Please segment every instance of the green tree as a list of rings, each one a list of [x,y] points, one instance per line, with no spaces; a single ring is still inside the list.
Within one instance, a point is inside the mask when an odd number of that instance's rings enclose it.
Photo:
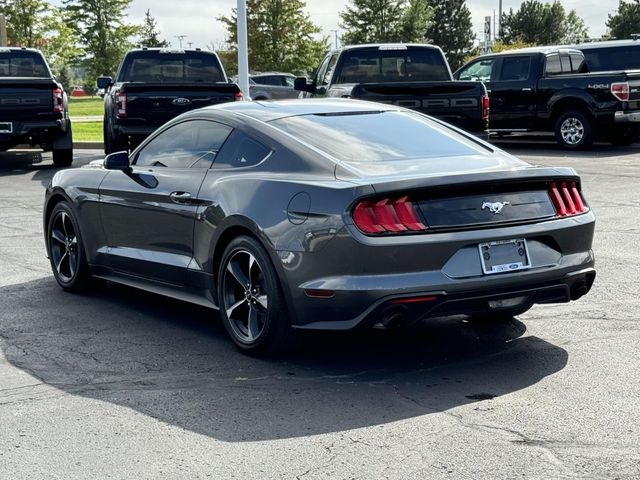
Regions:
[[[609,36],[618,39],[630,39],[635,34],[640,34],[640,0],[620,0],[617,12],[614,14],[609,14],[608,19],[606,24],[609,30]]]
[[[345,10],[339,13],[342,22],[340,25],[345,31],[341,38],[342,44],[358,44],[369,43],[398,42],[402,41],[403,25],[403,14],[405,10],[405,0],[350,0],[350,4],[346,6]]]
[[[424,42],[428,28],[429,28],[433,13],[432,11],[424,0],[410,0],[405,9],[402,15],[400,28],[401,32],[401,40],[404,42],[417,43]]]
[[[315,38],[321,31],[310,19],[304,11],[306,4],[303,0],[247,0],[247,17],[249,65],[252,71],[278,70],[291,71],[297,70],[310,71],[315,67],[328,47],[328,41],[326,37],[319,40]],[[234,8],[230,17],[222,16],[218,18],[227,28],[228,47],[227,52],[237,52],[237,38],[236,23],[237,13]]]
[[[140,26],[126,23],[124,19],[126,11],[129,7],[131,0],[63,0],[65,10],[68,16],[67,21],[69,26],[75,30],[84,48],[84,55],[81,62],[86,69],[85,87],[95,90],[95,81],[98,76],[105,75],[113,75],[126,51],[134,46],[130,39],[140,32]]]
[[[150,10],[147,9],[141,29],[139,42],[142,46],[164,48],[171,46],[168,41],[159,39],[160,33],[157,28],[157,23],[154,17],[150,14]]]
[[[465,57],[471,52],[475,40],[470,11],[466,5],[465,0],[426,0],[433,12],[432,20],[426,33],[427,41],[442,48],[447,56],[451,69],[455,70],[461,66]]]
[[[573,9],[568,14],[559,0],[555,0],[551,3],[543,3],[539,0],[525,0],[517,11],[510,9],[508,13],[504,14],[501,21],[501,40],[506,43],[512,43],[518,40],[536,45],[548,45],[573,42],[585,38],[588,34],[588,30],[583,21]]]
[[[5,15],[7,23],[7,37],[9,45],[29,47],[30,48],[37,48],[43,39],[46,28],[44,24],[44,19],[50,11],[50,6],[46,1],[40,0],[5,0],[0,3],[0,13]]]

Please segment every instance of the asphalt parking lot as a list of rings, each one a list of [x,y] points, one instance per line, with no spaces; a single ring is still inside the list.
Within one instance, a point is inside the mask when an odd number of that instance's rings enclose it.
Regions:
[[[279,360],[253,360],[236,352],[213,311],[108,283],[84,296],[64,293],[56,286],[44,254],[41,219],[43,189],[55,173],[50,156],[30,153],[0,154],[0,478],[228,479],[317,479],[557,478],[630,479],[640,477],[640,279],[640,199],[640,145],[627,148],[596,147],[589,152],[566,153],[544,144],[507,142],[504,148],[533,163],[575,167],[582,176],[584,193],[597,215],[596,252],[598,276],[591,294],[572,304],[538,306],[508,324],[476,327],[459,319],[426,322],[408,332],[372,332],[355,336],[318,335],[303,351]],[[75,166],[102,157],[98,151],[78,151]]]

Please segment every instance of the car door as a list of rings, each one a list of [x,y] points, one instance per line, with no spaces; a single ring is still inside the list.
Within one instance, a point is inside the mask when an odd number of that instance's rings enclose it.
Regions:
[[[511,56],[503,56],[495,67],[490,85],[490,113],[490,130],[528,130],[534,128],[536,116],[536,83],[534,79],[534,64],[532,55],[515,55]]]
[[[182,122],[171,126],[157,134],[133,154],[131,170],[127,171],[111,170],[100,186],[100,205],[102,221],[108,244],[103,252],[106,265],[118,272],[178,285],[185,284],[187,268],[193,256],[193,232],[199,189],[215,155],[231,132],[232,127],[206,120],[196,119]]]

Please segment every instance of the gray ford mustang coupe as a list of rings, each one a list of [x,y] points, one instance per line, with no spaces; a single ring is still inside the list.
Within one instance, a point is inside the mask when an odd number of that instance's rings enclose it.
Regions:
[[[349,330],[357,327],[415,322],[421,318],[459,314],[494,319],[518,315],[537,303],[569,302],[589,292],[595,277],[592,243],[595,219],[582,194],[580,178],[573,169],[532,166],[447,124],[399,107],[343,99],[234,103],[192,111],[168,122],[131,153],[117,152],[87,167],[57,172],[47,189],[44,212],[47,251],[56,280],[64,290],[79,290],[94,276],[218,309],[229,335],[243,352],[264,353],[286,348],[295,329]]]

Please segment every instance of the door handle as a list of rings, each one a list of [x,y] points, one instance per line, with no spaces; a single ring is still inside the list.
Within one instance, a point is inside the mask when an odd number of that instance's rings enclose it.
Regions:
[[[521,89],[523,90],[521,91],[532,91],[532,88],[527,87],[525,87]]]
[[[192,197],[191,193],[187,192],[173,192],[169,195],[171,199],[171,200],[176,203],[181,204],[187,203],[191,201]]]

